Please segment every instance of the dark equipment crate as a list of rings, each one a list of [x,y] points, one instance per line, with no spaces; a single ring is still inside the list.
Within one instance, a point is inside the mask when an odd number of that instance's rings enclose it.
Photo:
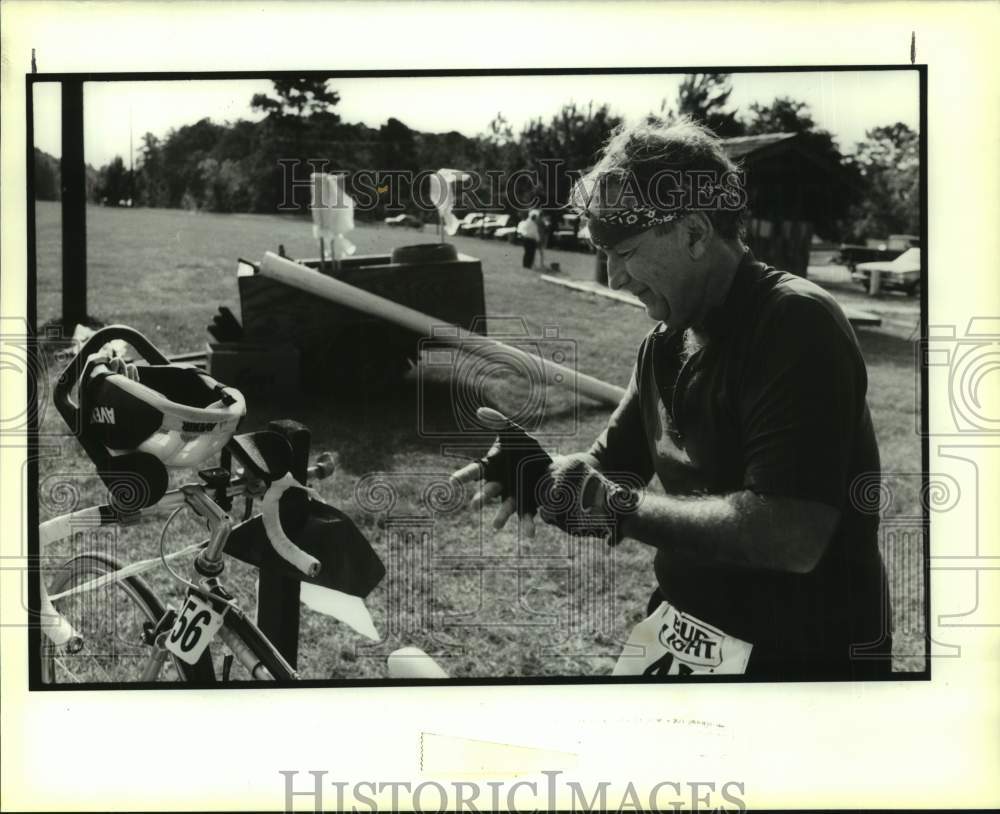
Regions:
[[[246,342],[289,344],[300,350],[300,388],[307,393],[343,393],[347,388],[361,394],[379,392],[398,382],[418,358],[418,342],[422,337],[402,327],[256,274],[242,274],[238,278],[244,336]],[[331,276],[348,284],[422,312],[440,321],[483,333],[486,315],[481,262],[475,258],[457,253],[451,244],[425,244],[397,248],[392,254],[353,256],[340,261]],[[315,270],[321,269],[319,259],[295,260]],[[332,264],[326,263],[327,274]]]

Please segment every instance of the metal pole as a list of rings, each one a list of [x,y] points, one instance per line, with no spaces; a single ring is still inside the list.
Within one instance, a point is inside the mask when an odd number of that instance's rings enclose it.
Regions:
[[[78,79],[62,81],[62,137],[61,180],[63,264],[62,281],[62,321],[65,330],[72,331],[75,325],[87,322],[86,174],[84,158],[83,103],[83,81]]]

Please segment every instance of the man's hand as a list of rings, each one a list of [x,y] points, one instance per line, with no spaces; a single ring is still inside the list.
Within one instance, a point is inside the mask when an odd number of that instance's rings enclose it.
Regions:
[[[498,411],[487,408],[478,408],[476,417],[484,426],[497,431],[498,435],[493,445],[483,458],[464,467],[451,475],[452,480],[461,483],[483,480],[483,485],[473,498],[472,505],[476,509],[486,501],[498,497],[503,501],[493,521],[494,529],[501,529],[512,515],[517,514],[520,522],[524,523],[527,536],[534,537],[534,516],[538,509],[539,482],[545,477],[552,459],[531,435]]]
[[[616,484],[607,478],[587,460],[587,456],[574,455],[555,458],[541,486],[539,512],[543,520],[574,536],[607,537],[613,546],[620,542],[619,518],[623,514],[635,509],[636,498],[633,492]]]

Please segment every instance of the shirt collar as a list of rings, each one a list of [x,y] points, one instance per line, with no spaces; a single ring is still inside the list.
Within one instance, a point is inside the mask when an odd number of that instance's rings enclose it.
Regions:
[[[721,336],[730,332],[736,325],[739,315],[744,308],[750,291],[756,281],[766,269],[766,265],[756,260],[751,250],[747,247],[739,263],[732,282],[723,303],[710,311],[705,320],[705,327],[710,336]]]

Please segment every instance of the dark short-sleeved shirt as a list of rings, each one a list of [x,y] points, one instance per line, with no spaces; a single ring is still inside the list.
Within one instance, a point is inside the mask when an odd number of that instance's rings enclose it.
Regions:
[[[748,672],[778,676],[861,678],[882,675],[890,668],[891,632],[886,575],[877,544],[878,512],[857,499],[880,473],[878,448],[866,399],[867,371],[854,332],[839,306],[827,292],[810,282],[759,263],[747,251],[724,302],[706,320],[707,344],[692,354],[684,351],[684,338],[659,324],[644,338],[626,395],[591,451],[606,472],[634,474],[647,483],[656,473],[668,494],[718,495],[741,491],[821,502],[841,512],[836,532],[815,570],[804,575],[749,568],[698,565],[670,548],[669,539],[659,548],[654,562],[659,598],[753,645]]]

